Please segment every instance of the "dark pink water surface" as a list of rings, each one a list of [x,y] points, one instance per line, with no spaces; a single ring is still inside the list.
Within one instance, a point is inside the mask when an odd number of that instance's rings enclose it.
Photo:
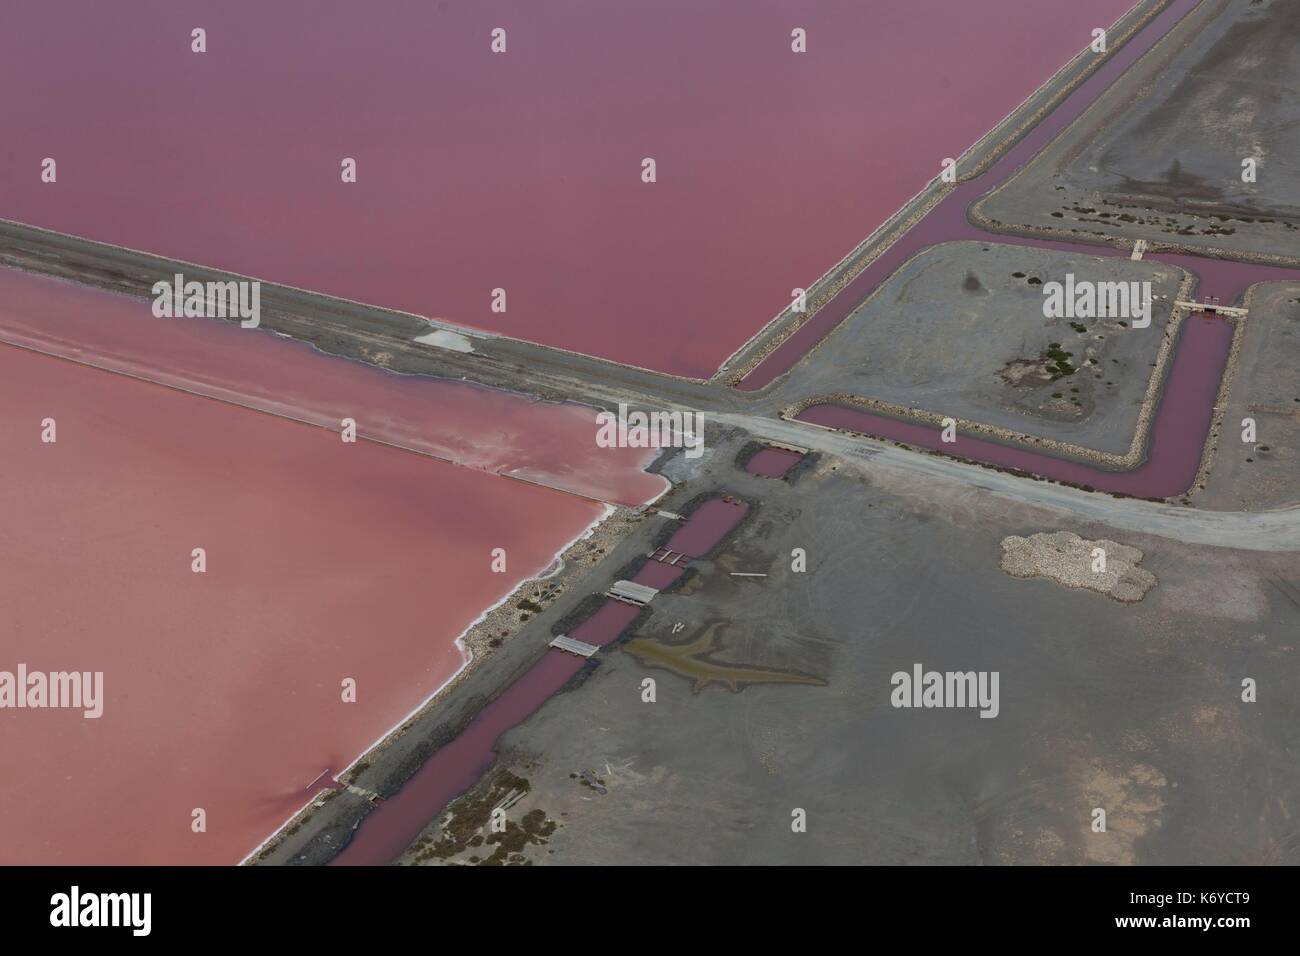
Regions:
[[[806,409],[798,419],[925,447],[953,455],[1104,490],[1157,498],[1181,494],[1190,488],[1200,460],[1231,341],[1232,327],[1221,319],[1193,317],[1186,322],[1160,402],[1143,465],[1129,472],[1109,471],[1033,451],[961,435],[955,444],[941,443],[938,430],[927,425],[875,415],[858,408],[825,404]],[[743,380],[740,388],[753,391],[765,387],[790,370],[908,259],[934,244],[964,240],[1028,245],[1093,256],[1127,256],[1129,251],[1112,246],[991,235],[974,226],[967,218],[968,206],[1014,174],[1061,131],[1196,4],[1196,0],[1175,0],[982,176],[958,185],[925,217],[884,252]],[[1192,256],[1157,253],[1147,257],[1176,265],[1196,275],[1196,297],[1216,297],[1225,305],[1236,302],[1252,283],[1296,278],[1294,270]]]
[[[1111,471],[1021,448],[960,434],[955,443],[943,443],[938,427],[876,415],[858,408],[829,404],[812,406],[797,416],[799,420],[895,440],[959,457],[1025,471],[1064,482],[1142,497],[1163,498],[1181,494],[1190,489],[1201,459],[1219,382],[1232,340],[1233,328],[1226,320],[1192,316],[1186,320],[1153,426],[1145,462],[1133,471]]]
[[[693,557],[704,555],[735,528],[748,512],[748,505],[742,501],[734,498],[716,498],[705,501],[692,512],[687,522],[670,537],[665,547],[673,551],[684,553]]]
[[[0,217],[681,374],[704,376],[875,228],[937,172],[943,158],[959,155],[1130,6],[1132,0],[908,0],[905,4],[848,0],[658,0],[652,4],[587,0],[457,0],[382,4],[309,0],[135,0],[128,6],[70,0],[8,0],[0,6],[0,89],[4,89],[0,168]],[[507,29],[507,53],[490,53],[490,30]],[[358,161],[358,183],[340,182],[342,158]],[[191,29],[206,28],[208,53],[191,53]],[[794,27],[807,29],[808,53],[790,52]],[[39,181],[44,157],[57,159],[57,183]],[[507,313],[490,312],[491,292],[507,289]],[[644,157],[657,161],[657,183],[640,182]]]
[[[631,578],[635,583],[642,584],[660,590],[664,589],[681,577],[685,570],[682,566],[655,561],[649,561]]]
[[[496,740],[536,711],[584,667],[585,659],[552,648],[528,671],[488,704],[455,739],[434,753],[398,793],[380,805],[366,817],[345,849],[332,861],[337,865],[383,865],[395,859],[442,808],[471,787],[494,760]],[[738,525],[748,511],[748,504],[738,500],[710,499],[699,505],[672,537],[666,546],[695,558],[708,552]],[[641,608],[609,598],[589,617],[568,633],[571,637],[600,647],[612,642],[639,615]],[[662,588],[685,572],[649,562],[635,578],[640,583]]]
[[[762,449],[749,458],[745,465],[745,470],[749,473],[762,477],[775,478],[781,478],[798,462],[804,458],[802,454],[785,449],[768,447]]]
[[[883,282],[912,256],[937,243],[967,240],[1032,246],[1095,256],[1128,256],[1130,251],[1108,245],[1090,245],[985,233],[969,222],[966,211],[972,203],[1007,180],[1088,107],[1116,79],[1197,4],[1198,0],[1176,0],[1139,32],[985,173],[954,188],[934,209],[879,256],[746,377],[739,387],[745,390],[760,390],[793,368],[806,353],[858,307]],[[1232,304],[1251,283],[1295,278],[1295,271],[1193,256],[1158,253],[1146,257],[1178,265],[1198,276],[1197,297],[1218,296],[1224,305]],[[1203,371],[1212,372],[1212,361]]]

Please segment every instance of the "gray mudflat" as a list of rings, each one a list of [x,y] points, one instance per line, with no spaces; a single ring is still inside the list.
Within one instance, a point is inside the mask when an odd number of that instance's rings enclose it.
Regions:
[[[1117,454],[1128,452],[1174,298],[1185,274],[1176,267],[1153,261],[1133,262],[1125,258],[1087,256],[1032,247],[978,242],[953,242],[931,247],[909,260],[802,362],[775,394],[784,404],[817,395],[842,393],[969,420]],[[1095,282],[1151,281],[1154,300],[1151,327],[1136,330],[1118,319],[1048,319],[1043,312],[1045,282],[1063,282],[1071,272],[1077,279]],[[1067,354],[1072,373],[1062,375],[1049,354],[1054,346]]]
[[[998,228],[1050,228],[1074,237],[1142,238],[1194,250],[1210,248],[1262,258],[1300,259],[1300,59],[1300,5],[1290,0],[1213,1],[1202,5],[1019,174],[976,206],[979,215],[996,221]],[[1256,182],[1242,182],[1243,159],[1256,160]]]
[[[1236,372],[1226,405],[1216,454],[1205,491],[1196,497],[1197,506],[1217,509],[1256,511],[1293,505],[1300,501],[1300,283],[1268,283],[1254,289]],[[1242,421],[1251,417],[1256,423],[1256,442],[1242,442]]]
[[[1001,536],[1058,529],[1033,512],[940,483],[908,488],[865,481],[851,465],[826,463],[790,484],[734,475],[728,487],[759,499],[758,510],[687,588],[659,595],[637,641],[603,653],[586,683],[552,701],[502,741],[499,768],[526,780],[528,793],[508,811],[511,821],[535,821],[539,839],[512,847],[511,862],[704,864],[859,863],[1300,863],[1291,808],[1300,789],[1292,704],[1300,686],[1287,636],[1297,610],[1270,581],[1300,580],[1294,557],[1235,553],[1125,535],[1159,583],[1132,606],[1040,579],[1012,579],[999,569]],[[970,709],[894,709],[890,676],[917,663],[936,670],[999,671],[1001,712],[991,720]],[[473,862],[494,852],[486,827],[456,855],[440,854],[436,824],[407,862]],[[633,651],[697,644],[701,651],[670,668],[650,665]],[[1240,680],[1251,675],[1262,683],[1259,704],[1241,703]],[[1107,809],[1107,833],[1090,832],[1091,810]],[[791,571],[791,549],[807,549],[808,572]],[[807,833],[791,832],[794,809],[807,811]],[[656,702],[641,699],[645,678],[656,680]],[[1117,536],[1105,529],[1073,527],[1086,537]],[[733,578],[731,571],[768,572],[768,578]]]

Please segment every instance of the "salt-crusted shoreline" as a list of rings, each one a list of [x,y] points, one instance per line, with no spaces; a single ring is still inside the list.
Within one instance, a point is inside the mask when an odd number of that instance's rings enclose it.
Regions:
[[[497,603],[480,614],[454,641],[467,657],[461,667],[396,725],[388,730],[358,754],[336,778],[345,787],[355,783],[355,778],[372,763],[382,758],[386,750],[400,739],[452,690],[458,686],[500,647],[514,637],[533,615],[519,608],[520,603],[526,601],[541,607],[548,605],[580,579],[640,522],[643,516],[641,510],[622,506],[606,506],[604,513],[561,550],[544,570],[522,581]],[[283,836],[294,831],[339,789],[311,795],[303,806],[241,860],[241,864],[253,863],[273,850]]]

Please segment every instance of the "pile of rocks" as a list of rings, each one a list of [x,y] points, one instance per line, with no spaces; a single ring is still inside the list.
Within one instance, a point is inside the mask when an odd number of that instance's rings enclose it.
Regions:
[[[1086,540],[1073,532],[1037,533],[1029,537],[1009,536],[1002,540],[1001,569],[1015,578],[1043,577],[1068,587],[1091,590],[1125,603],[1139,602],[1157,582],[1155,575],[1137,566],[1144,556],[1142,550],[1105,539]]]

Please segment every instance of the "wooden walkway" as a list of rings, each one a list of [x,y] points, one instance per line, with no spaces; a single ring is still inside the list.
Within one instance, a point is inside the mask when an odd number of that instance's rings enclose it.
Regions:
[[[560,635],[553,639],[549,646],[586,658],[591,657],[600,647],[564,635]]]

